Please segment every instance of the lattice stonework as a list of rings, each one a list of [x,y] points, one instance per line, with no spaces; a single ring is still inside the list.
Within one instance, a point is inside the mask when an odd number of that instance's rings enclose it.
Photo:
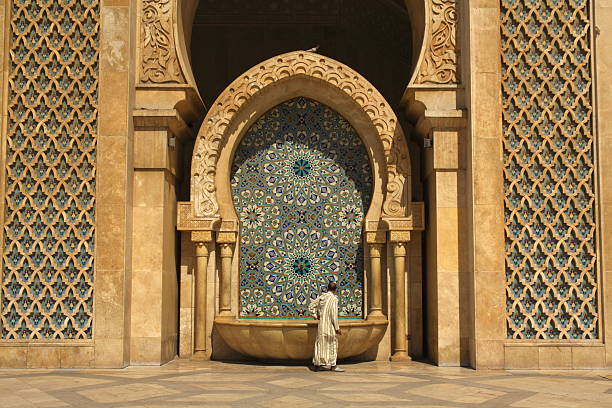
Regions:
[[[99,0],[13,0],[11,10],[9,72],[8,129],[7,139],[2,286],[2,338],[9,340],[56,340],[92,338],[95,207],[95,172],[98,92],[99,32]]]
[[[502,33],[504,154],[507,316],[507,337],[512,339],[598,339],[598,289],[596,259],[594,162],[589,1],[585,0],[502,0]]]

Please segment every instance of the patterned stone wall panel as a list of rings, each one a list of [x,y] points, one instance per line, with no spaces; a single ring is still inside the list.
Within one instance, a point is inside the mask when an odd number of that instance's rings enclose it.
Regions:
[[[460,82],[458,67],[459,51],[457,40],[457,29],[458,21],[456,0],[430,0],[428,7],[430,7],[429,31],[426,35],[426,48],[416,79],[416,84],[456,84]]]
[[[590,32],[589,0],[501,0],[501,21],[503,77],[502,90],[503,99],[505,210],[507,318],[507,338],[512,339],[595,339],[599,337],[598,287],[596,247],[595,181]]]
[[[4,234],[2,265],[2,340],[79,340],[92,338],[94,260],[96,153],[99,45],[99,0],[13,0],[11,6],[8,112],[8,126],[5,165]]]
[[[141,7],[141,39],[142,47],[141,56],[140,83],[184,83],[184,78],[180,66],[175,43],[174,20],[174,5],[179,1],[175,0],[142,0]]]
[[[306,98],[296,98],[279,105],[262,116],[248,131],[238,148],[233,164],[231,184],[234,202],[241,224],[240,261],[240,316],[244,318],[308,318],[308,303],[323,292],[330,281],[335,281],[339,284],[339,316],[360,319],[363,315],[363,256],[362,233],[363,223],[372,195],[372,171],[365,147],[351,125],[337,113],[324,105]]]

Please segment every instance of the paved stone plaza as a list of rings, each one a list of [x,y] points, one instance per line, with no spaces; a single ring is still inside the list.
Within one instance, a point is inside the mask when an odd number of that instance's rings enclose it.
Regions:
[[[532,407],[536,406],[559,407],[612,407],[612,371],[476,371],[464,368],[443,368],[420,363],[369,363],[347,364],[345,373],[315,372],[303,366],[240,364],[178,360],[161,367],[131,367],[126,369],[50,370],[0,370],[0,406],[4,408],[47,407],[135,407],[144,408],[173,407],[292,407],[301,408],[330,405],[364,407]]]

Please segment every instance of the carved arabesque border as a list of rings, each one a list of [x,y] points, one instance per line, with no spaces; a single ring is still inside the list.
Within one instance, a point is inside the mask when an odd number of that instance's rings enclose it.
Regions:
[[[192,199],[195,217],[208,218],[218,216],[219,206],[216,197],[215,177],[220,148],[232,119],[245,103],[265,87],[280,80],[294,76],[303,75],[318,79],[336,87],[344,92],[358,104],[368,116],[376,129],[385,154],[388,179],[387,189],[383,206],[383,217],[405,217],[410,210],[410,164],[407,145],[395,114],[383,97],[367,80],[350,68],[332,59],[316,54],[303,51],[296,51],[272,58],[252,68],[237,79],[222,93],[209,111],[199,132],[194,151],[192,166]]]
[[[457,32],[457,5],[456,0],[429,0],[429,29],[426,34],[425,43],[425,48],[415,81],[416,84],[442,84],[446,85],[459,83]]]
[[[142,0],[141,7],[141,47],[140,82],[144,84],[175,83],[184,83],[185,79],[181,69],[175,41],[174,21],[176,10],[176,0]]]

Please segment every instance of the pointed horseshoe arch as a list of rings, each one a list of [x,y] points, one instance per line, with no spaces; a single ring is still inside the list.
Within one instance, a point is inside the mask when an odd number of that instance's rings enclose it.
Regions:
[[[236,219],[229,186],[230,163],[241,138],[250,126],[265,112],[276,105],[297,96],[309,97],[330,107],[345,117],[357,131],[363,141],[370,156],[374,173],[374,192],[371,206],[365,221],[377,221],[384,218],[405,219],[411,216],[411,168],[406,139],[396,116],[382,95],[362,76],[344,64],[327,57],[303,51],[297,51],[274,57],[250,69],[230,84],[218,98],[208,112],[197,137],[192,160],[191,179],[191,219]]]

